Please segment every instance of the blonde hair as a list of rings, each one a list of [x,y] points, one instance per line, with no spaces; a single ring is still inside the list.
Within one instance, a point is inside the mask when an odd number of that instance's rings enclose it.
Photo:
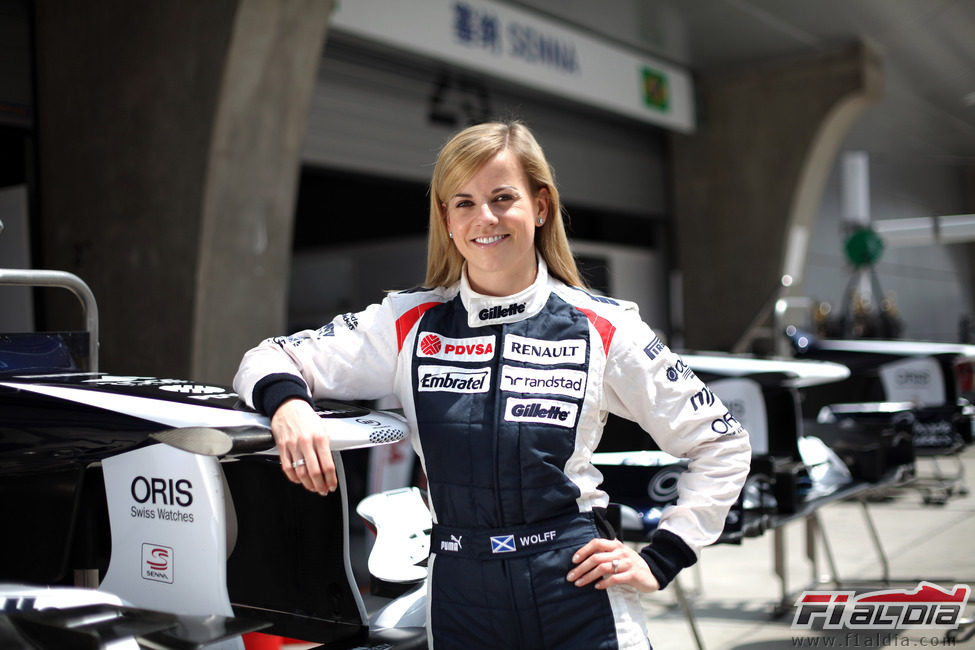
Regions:
[[[502,151],[510,151],[516,155],[528,179],[531,190],[535,196],[543,187],[549,191],[549,217],[535,232],[535,247],[547,265],[549,274],[572,286],[585,287],[571,252],[563,222],[561,206],[553,172],[541,148],[528,128],[521,121],[484,123],[468,127],[451,138],[440,151],[431,180],[427,269],[425,285],[430,287],[451,285],[460,279],[464,260],[449,238],[443,207],[448,197],[464,184],[489,160]]]

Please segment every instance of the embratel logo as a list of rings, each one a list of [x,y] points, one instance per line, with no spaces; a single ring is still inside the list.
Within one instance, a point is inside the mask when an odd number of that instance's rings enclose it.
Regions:
[[[913,590],[896,589],[868,592],[858,595],[853,591],[803,591],[795,603],[797,609],[792,624],[793,628],[808,629],[816,625],[823,629],[882,630],[899,629],[956,629],[959,625],[970,594],[970,586],[957,584],[949,591],[935,584],[923,581]]]
[[[483,393],[488,391],[490,387],[491,367],[469,369],[446,366],[433,366],[423,365],[418,368],[418,391],[423,392]]]
[[[173,584],[173,548],[147,543],[142,543],[142,575],[143,579]]]
[[[495,336],[474,337],[461,339],[447,338],[431,332],[421,332],[419,335],[418,356],[428,358],[457,361],[484,361],[494,358]]]

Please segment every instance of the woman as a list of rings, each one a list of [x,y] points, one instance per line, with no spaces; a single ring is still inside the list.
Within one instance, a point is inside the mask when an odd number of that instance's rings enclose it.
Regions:
[[[240,395],[256,408],[270,415],[284,473],[292,481],[325,495],[337,486],[325,422],[310,407],[312,398],[365,399],[397,394],[414,432],[413,443],[427,475],[433,525],[427,622],[433,648],[649,648],[638,593],[660,589],[717,537],[746,476],[751,458],[747,435],[739,425],[723,435],[711,429],[715,420],[736,423],[718,399],[691,399],[707,389],[683,364],[639,318],[633,304],[593,296],[584,291],[563,228],[558,193],[547,161],[529,130],[518,122],[475,125],[457,134],[442,148],[432,179],[426,288],[394,293],[359,314],[340,316],[320,330],[266,341],[246,354],[233,384]],[[635,420],[670,454],[692,459],[680,483],[680,501],[664,514],[650,544],[638,553],[614,539],[605,521],[606,495],[597,488],[602,478],[590,462],[608,411]]]

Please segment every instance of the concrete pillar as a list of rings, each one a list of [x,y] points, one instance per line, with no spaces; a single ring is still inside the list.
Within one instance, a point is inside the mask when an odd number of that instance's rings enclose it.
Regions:
[[[37,266],[74,271],[89,283],[98,299],[101,318],[101,368],[114,373],[159,375],[228,382],[244,345],[284,326],[283,300],[286,293],[293,199],[300,160],[298,149],[332,2],[319,0],[221,0],[138,3],[124,0],[36,1],[37,90],[42,254]],[[71,326],[67,314],[77,309],[69,301],[51,297],[42,316],[48,327]]]
[[[788,271],[802,270],[806,247],[826,180],[843,137],[858,115],[880,96],[882,76],[878,56],[867,44],[857,43],[834,51],[701,75],[698,81],[701,125],[695,134],[672,136],[674,200],[678,264],[683,276],[684,345],[692,349],[731,350],[754,322],[761,321],[782,291],[782,276]]]
[[[243,352],[265,337],[285,332],[294,212],[306,119],[332,4],[331,0],[302,0],[285,3],[248,1],[240,3],[209,154],[199,244],[190,376],[228,384],[236,370]]]
[[[963,186],[963,213],[975,214],[975,166],[969,165],[962,170]],[[967,284],[971,291],[975,291],[975,242],[963,244],[965,252],[964,257],[969,261]],[[959,340],[963,342],[975,342],[975,314],[969,314],[968,327],[959,327]],[[970,296],[973,305],[975,303],[975,295]]]

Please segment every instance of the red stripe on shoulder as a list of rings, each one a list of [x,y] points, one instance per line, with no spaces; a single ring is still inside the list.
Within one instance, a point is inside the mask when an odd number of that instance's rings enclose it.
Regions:
[[[425,311],[440,304],[440,302],[428,302],[416,306],[407,311],[397,319],[396,323],[397,341],[398,349],[400,352],[405,339],[409,332]]]
[[[588,318],[599,334],[602,340],[604,351],[608,355],[609,351],[616,329],[614,325],[608,320],[598,315],[594,311],[578,308]]]

